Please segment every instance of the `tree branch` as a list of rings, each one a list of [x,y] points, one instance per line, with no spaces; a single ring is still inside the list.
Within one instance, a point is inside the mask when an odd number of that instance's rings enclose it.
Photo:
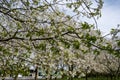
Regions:
[[[0,39],[0,42],[8,41],[13,40],[28,40],[32,41],[45,40],[49,40],[54,38],[58,38],[60,36],[57,35],[52,37],[48,37],[36,38],[31,38],[29,39],[20,37],[16,37],[17,31],[16,32],[12,37],[4,39]],[[72,32],[67,31],[69,32],[66,32],[60,35],[63,36],[67,34]]]

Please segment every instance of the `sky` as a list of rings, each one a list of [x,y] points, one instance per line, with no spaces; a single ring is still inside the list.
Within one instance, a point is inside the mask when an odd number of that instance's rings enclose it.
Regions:
[[[120,0],[103,0],[104,4],[103,5],[102,12],[101,10],[102,17],[97,20],[98,27],[101,31],[103,35],[105,35],[109,33],[110,33],[111,29],[115,28],[113,29],[117,28],[117,25],[120,24]],[[89,20],[86,22],[93,23],[94,23],[93,19],[92,21],[85,18],[85,19],[82,20]],[[72,14],[74,13],[70,13],[70,10],[66,10],[66,13],[68,14]]]
[[[103,33],[104,34],[108,34],[110,32],[111,28],[117,28],[117,25],[120,24],[120,0],[104,0],[104,4],[102,10],[102,16],[103,17],[99,18],[98,22],[98,26],[99,28]]]

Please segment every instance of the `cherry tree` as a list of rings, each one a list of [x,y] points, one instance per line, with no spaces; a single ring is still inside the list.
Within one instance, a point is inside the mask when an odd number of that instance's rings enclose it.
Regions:
[[[34,65],[36,67],[35,72],[35,80],[37,80],[37,77],[38,69],[42,70],[45,74],[47,79],[51,79],[51,77],[55,74],[59,72],[63,77],[65,73],[71,80],[77,73],[77,72],[81,73],[84,72],[82,68],[92,63],[91,62],[87,62],[87,58],[86,56],[86,61],[82,58],[82,54],[89,53],[96,53],[98,54],[100,50],[104,50],[111,51],[117,55],[117,52],[111,47],[106,42],[106,46],[105,47],[102,43],[104,39],[105,38],[101,36],[101,32],[98,30],[96,18],[99,18],[101,15],[101,11],[100,11],[103,5],[103,1],[101,0],[48,0],[1,0],[0,3],[0,55],[2,56],[0,59],[2,64],[0,65],[7,65],[7,66],[3,68],[7,69],[7,67],[8,67],[12,68],[11,64],[12,64],[16,63],[15,68],[16,66],[16,71],[13,70],[14,75],[18,75],[22,72],[26,71],[28,64]],[[85,17],[86,18],[92,19],[94,20],[94,24],[90,24],[81,19]],[[5,69],[4,73],[8,74],[9,69],[6,71]],[[85,62],[90,63],[85,65],[81,65],[82,62],[82,64],[87,63]],[[7,75],[3,75],[4,78]],[[6,61],[1,61],[4,60]],[[79,66],[74,66],[77,65]],[[64,68],[67,67],[66,69]]]

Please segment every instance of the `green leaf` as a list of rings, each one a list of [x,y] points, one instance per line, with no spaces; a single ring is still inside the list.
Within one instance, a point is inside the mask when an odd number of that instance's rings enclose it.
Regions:
[[[91,25],[86,22],[85,22],[81,24],[82,27],[80,28],[85,29],[89,29],[94,26],[92,25]]]
[[[43,35],[45,32],[46,31],[42,28],[43,29],[40,29],[38,33],[39,35]]]
[[[34,4],[37,5],[38,5],[39,1],[38,3],[38,0],[33,0]]]
[[[65,48],[70,48],[70,43],[64,40],[62,40],[60,41],[64,44]]]
[[[69,8],[72,8],[72,4],[68,3],[67,4],[66,6]]]
[[[27,1],[26,4],[28,7],[30,5],[29,1]]]
[[[100,54],[100,50],[99,52],[96,48],[94,51],[93,49],[93,53],[99,55]]]
[[[59,49],[55,47],[51,47],[51,50],[54,54],[59,53]]]
[[[18,48],[14,48],[15,52],[18,52]]]
[[[66,29],[69,31],[72,32],[76,29],[74,27],[70,26]]]
[[[88,39],[92,42],[95,43],[97,39],[96,36],[92,36]]]
[[[36,47],[36,48],[42,50],[46,50],[46,44],[45,43],[41,43],[37,46]]]
[[[96,36],[93,36],[87,33],[85,36],[86,41],[89,43],[91,42],[94,43],[96,42],[97,38]]]
[[[120,40],[117,40],[117,45],[120,46]]]
[[[32,36],[31,32],[28,32],[26,35],[26,37],[31,37]]]
[[[77,40],[76,39],[73,43],[73,48],[78,49],[79,49],[80,45],[79,41]]]
[[[3,49],[3,46],[0,46],[0,51],[4,50]]]

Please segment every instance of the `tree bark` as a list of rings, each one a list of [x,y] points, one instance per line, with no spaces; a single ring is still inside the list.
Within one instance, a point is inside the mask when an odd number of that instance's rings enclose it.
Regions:
[[[36,64],[35,75],[35,80],[37,80],[38,72],[38,66]]]
[[[17,80],[18,76],[19,75],[15,75],[14,80]]]

